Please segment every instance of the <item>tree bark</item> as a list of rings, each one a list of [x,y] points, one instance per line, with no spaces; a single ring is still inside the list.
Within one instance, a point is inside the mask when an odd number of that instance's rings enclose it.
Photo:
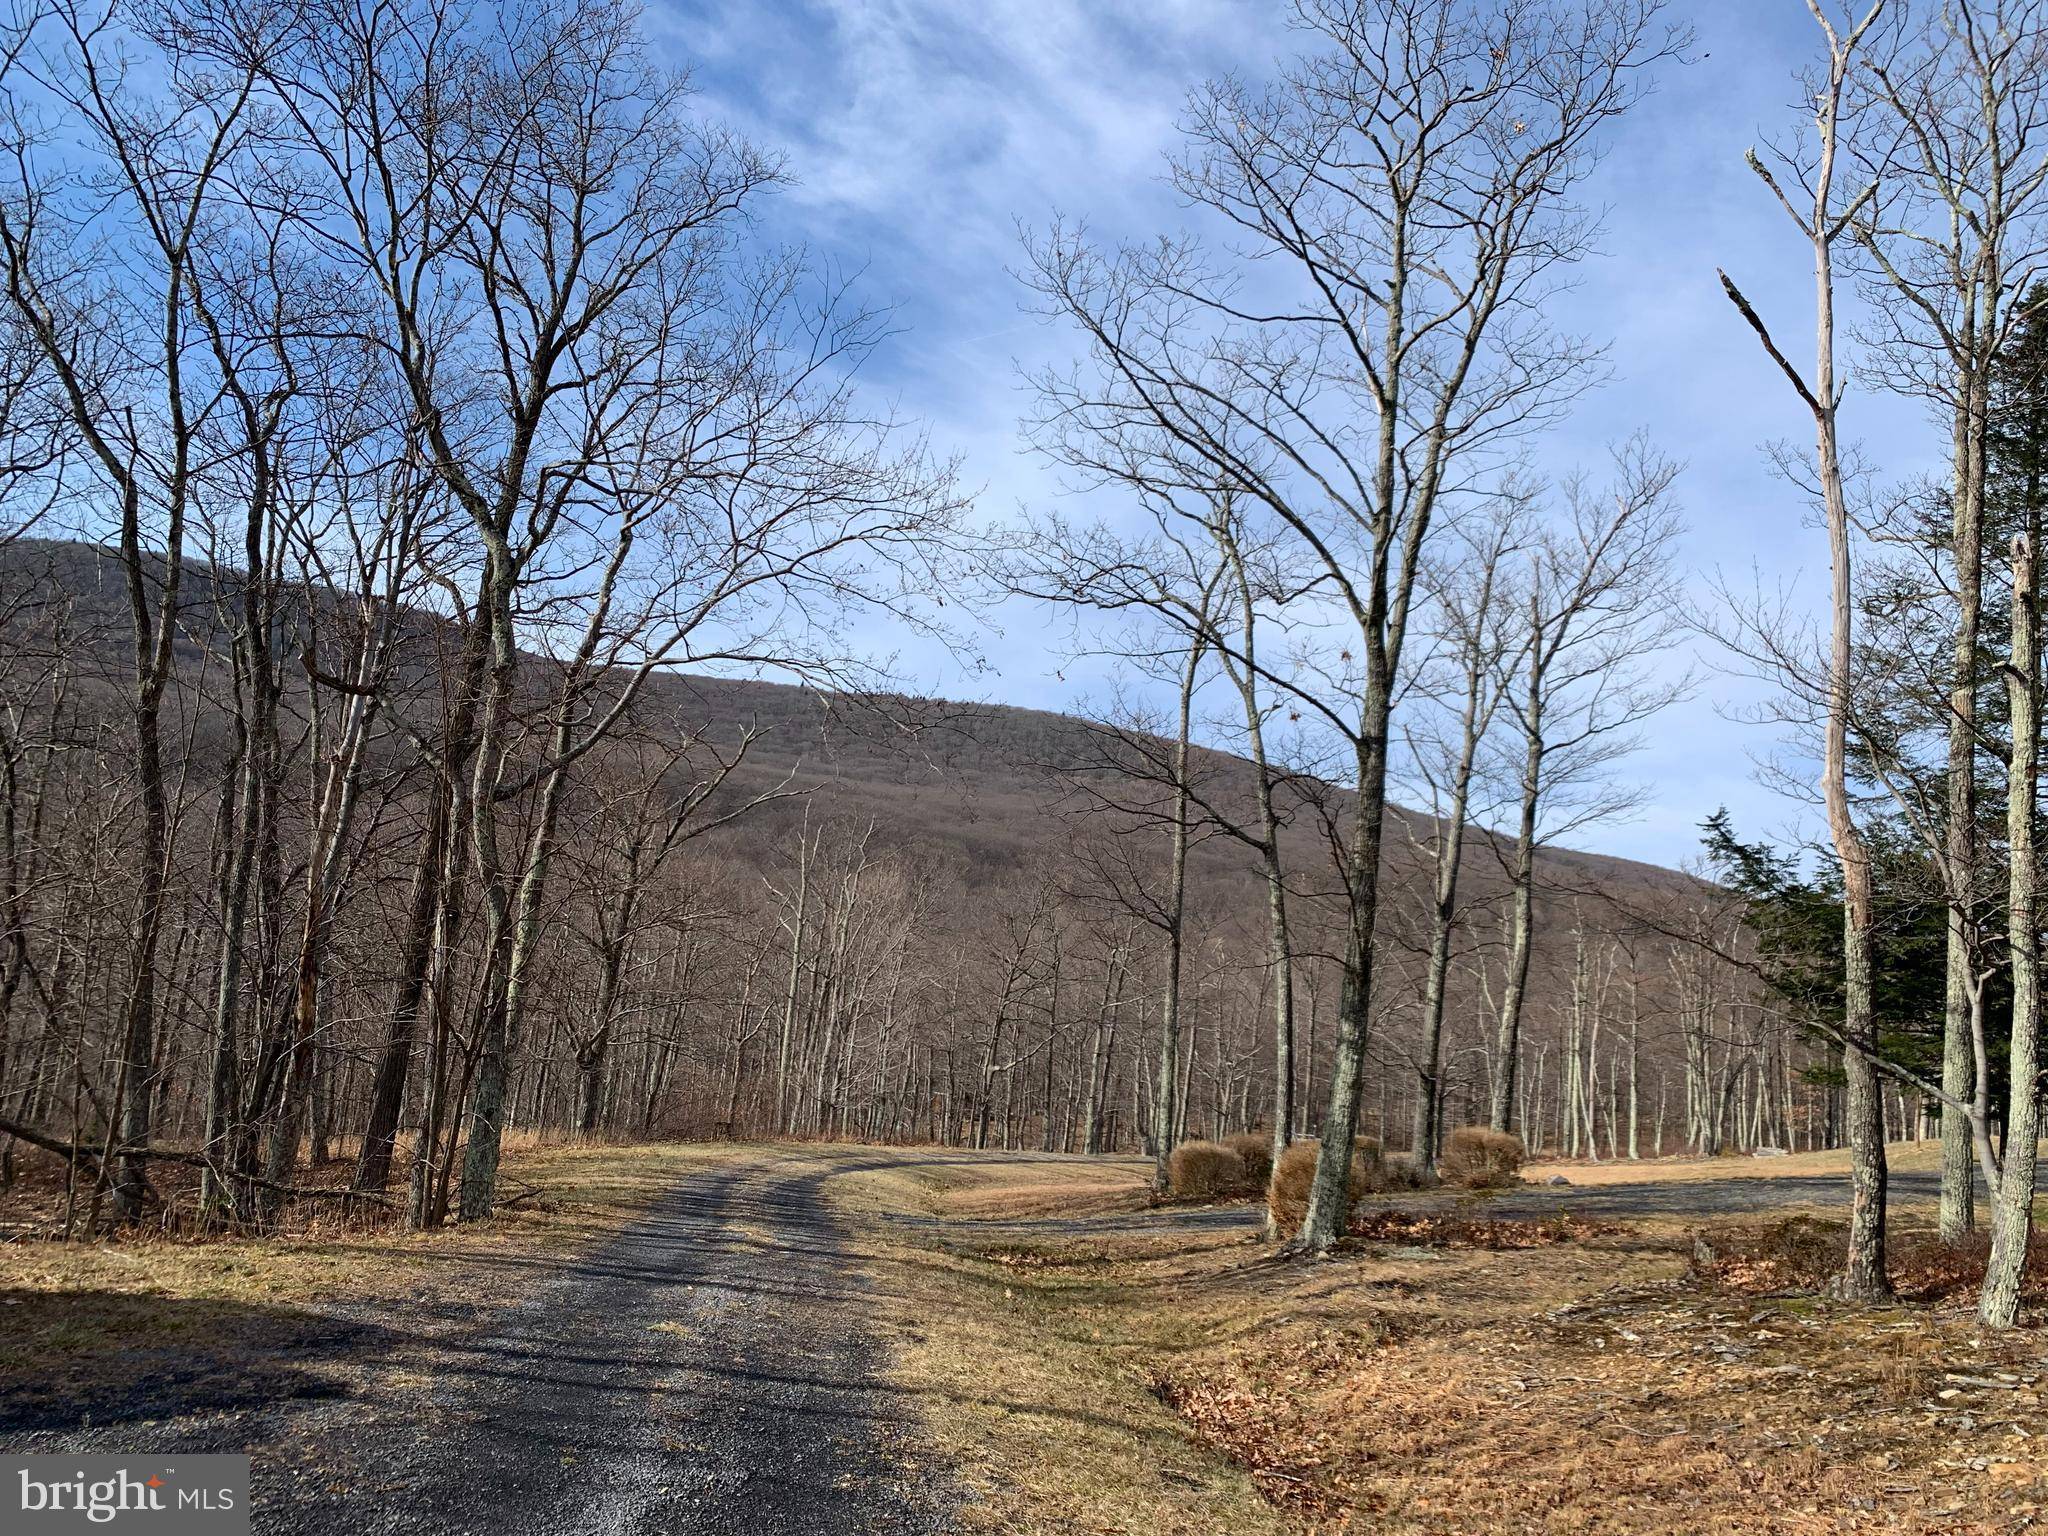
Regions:
[[[2008,798],[2009,889],[2008,924],[2013,996],[2009,1054],[2009,1091],[2004,1156],[1993,1198],[1993,1241],[1979,1305],[1979,1318],[1988,1328],[2007,1329],[2016,1323],[2032,1222],[2039,1128],[2040,936],[2037,909],[2036,823],[2038,796],[2039,736],[2038,586],[2032,533],[2023,533],[2013,540],[2012,645],[2007,679],[2012,741]]]

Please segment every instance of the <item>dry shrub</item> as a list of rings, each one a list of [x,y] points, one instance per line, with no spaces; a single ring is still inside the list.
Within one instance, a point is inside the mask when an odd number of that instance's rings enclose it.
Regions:
[[[1351,1191],[1355,1199],[1359,1194],[1375,1192],[1384,1180],[1389,1158],[1379,1137],[1359,1136],[1354,1139]]]
[[[1318,1141],[1305,1139],[1293,1141],[1275,1164],[1269,1178],[1267,1197],[1268,1210],[1276,1229],[1285,1235],[1298,1231],[1305,1216],[1320,1146]],[[1358,1159],[1354,1157],[1354,1174],[1358,1167]]]
[[[1298,1230],[1304,1218],[1320,1149],[1320,1142],[1311,1139],[1294,1141],[1275,1165],[1268,1184],[1268,1208],[1278,1232],[1289,1235]],[[1354,1147],[1348,1187],[1349,1197],[1354,1202],[1373,1189],[1383,1175],[1384,1161],[1378,1140],[1360,1137]]]
[[[1694,1274],[1725,1289],[1758,1294],[1791,1291],[1820,1291],[1842,1267],[1846,1253],[1846,1223],[1805,1216],[1794,1216],[1769,1223],[1732,1229],[1694,1239]]]
[[[1238,1155],[1245,1167],[1245,1188],[1252,1190],[1263,1189],[1269,1181],[1272,1167],[1272,1137],[1265,1133],[1246,1131],[1225,1138],[1223,1145]]]
[[[1211,1200],[1246,1188],[1246,1172],[1243,1159],[1228,1147],[1211,1141],[1193,1140],[1175,1147],[1169,1158],[1169,1178],[1171,1191],[1175,1197],[1190,1200]]]
[[[1398,1193],[1420,1191],[1434,1187],[1436,1179],[1409,1154],[1390,1154],[1383,1157],[1373,1187],[1373,1193]]]
[[[1990,1232],[1980,1229],[1958,1245],[1944,1244],[1935,1232],[1915,1232],[1896,1235],[1888,1245],[1889,1271],[1899,1295],[1907,1300],[1934,1302],[1969,1299],[1980,1290],[1989,1264]],[[2021,1277],[2021,1297],[2032,1307],[2048,1299],[2048,1233],[2037,1224],[2031,1234]]]
[[[1366,1195],[1417,1191],[1433,1187],[1434,1179],[1408,1155],[1387,1154],[1378,1138],[1362,1137],[1355,1140],[1348,1187],[1349,1199],[1354,1205]],[[1296,1140],[1281,1157],[1268,1181],[1267,1204],[1277,1230],[1286,1235],[1298,1230],[1305,1213],[1321,1144],[1314,1140]]]
[[[1496,1188],[1516,1183],[1524,1157],[1524,1148],[1519,1136],[1469,1125],[1452,1131],[1439,1161],[1439,1171],[1444,1182],[1470,1189]]]

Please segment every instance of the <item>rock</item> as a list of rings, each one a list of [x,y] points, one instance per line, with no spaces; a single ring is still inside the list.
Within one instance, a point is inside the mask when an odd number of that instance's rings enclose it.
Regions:
[[[1753,1156],[1760,1158],[1771,1158],[1788,1156],[1789,1152],[1785,1148],[1769,1147],[1759,1147],[1753,1150]]]
[[[1568,1178],[1561,1174],[1552,1174],[1545,1182],[1550,1187],[1569,1186],[1570,1182]]]

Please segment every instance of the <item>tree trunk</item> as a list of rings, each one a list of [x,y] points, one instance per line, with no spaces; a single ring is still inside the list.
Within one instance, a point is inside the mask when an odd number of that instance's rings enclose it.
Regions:
[[[1519,1027],[1527,989],[1533,939],[1533,895],[1535,854],[1544,757],[1542,714],[1545,686],[1542,674],[1543,650],[1540,616],[1532,611],[1527,689],[1521,797],[1512,875],[1512,909],[1509,959],[1497,1029],[1489,1123],[1492,1130],[1506,1132],[1512,1129],[1515,1082],[1519,1056]]]
[[[2004,1330],[2016,1324],[2031,1227],[2037,1160],[2039,1085],[2037,1081],[2040,1022],[2040,939],[2036,897],[2039,730],[2038,593],[2033,539],[2029,532],[2013,539],[2012,652],[2007,676],[2012,740],[2008,802],[2008,838],[2010,857],[2008,926],[2013,992],[2005,1153],[1993,1199],[1993,1243],[1978,1310],[1985,1326]]]
[[[1976,783],[1978,649],[1981,618],[1984,420],[1982,369],[1972,369],[1964,398],[1956,413],[1952,535],[1957,622],[1948,718],[1948,761],[1944,872],[1949,891],[1946,938],[1942,1089],[1953,1101],[1974,1102],[1978,1096],[1978,1060],[1971,1029],[1976,966],[1977,791]],[[1974,1227],[1972,1127],[1965,1116],[1945,1105],[1941,1114],[1941,1165],[1938,1228],[1942,1241],[1960,1244]]]
[[[1355,1145],[1356,1122],[1369,1040],[1374,937],[1385,812],[1387,722],[1390,694],[1382,678],[1380,686],[1369,686],[1367,709],[1359,744],[1359,785],[1346,872],[1349,910],[1328,1105],[1307,1212],[1295,1244],[1305,1252],[1322,1253],[1333,1249],[1348,1227],[1350,1165]]]
[[[1167,945],[1161,1015],[1162,1027],[1154,1119],[1155,1137],[1153,1188],[1163,1195],[1170,1187],[1170,1162],[1179,1110],[1180,1003],[1187,863],[1190,834],[1190,802],[1189,767],[1192,701],[1205,644],[1198,637],[1190,646],[1180,683],[1174,765],[1174,804],[1165,913]]]

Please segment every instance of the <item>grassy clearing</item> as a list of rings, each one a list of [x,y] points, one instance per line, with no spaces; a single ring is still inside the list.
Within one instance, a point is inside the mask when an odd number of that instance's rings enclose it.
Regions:
[[[1965,1289],[1901,1277],[1934,1304],[1871,1311],[1773,1291],[1770,1274],[1742,1265],[1693,1271],[1693,1223],[1495,1222],[1482,1212],[1394,1206],[1341,1258],[1318,1264],[1275,1264],[1256,1240],[1210,1234],[1016,1235],[961,1228],[894,1235],[874,1247],[897,1346],[895,1372],[980,1500],[972,1512],[982,1528],[1023,1533],[1399,1532],[1690,1533],[1704,1530],[1810,1536],[1847,1531],[2008,1531],[2029,1528],[2048,1508],[2038,1441],[2048,1430],[2038,1334],[1986,1337],[1971,1322]],[[927,1208],[957,1187],[895,1172],[869,1180],[863,1204],[921,1191]],[[975,1199],[995,1202],[1004,1164],[978,1170]],[[1021,1167],[1011,1176],[1042,1199],[1047,1170]],[[1717,1223],[1724,1244],[1758,1224]]]
[[[978,1154],[934,1149],[902,1153],[887,1166],[863,1170],[837,1193],[842,1204],[853,1210],[906,1212],[967,1221],[1008,1221],[1050,1217],[1070,1218],[1141,1210],[1150,1203],[1152,1166],[1148,1159],[1132,1156],[1081,1157],[1061,1154]]]
[[[916,1401],[928,1435],[971,1497],[963,1518],[969,1528],[1031,1536],[1084,1532],[1163,1536],[1277,1536],[1293,1527],[1261,1494],[1247,1471],[1201,1445],[1145,1379],[1145,1361],[1195,1344],[1203,1324],[1163,1306],[1132,1305],[1133,1298],[1177,1288],[1186,1274],[1249,1252],[1241,1240],[1212,1238],[1163,1254],[1143,1239],[1030,1240],[996,1237],[964,1248],[943,1228],[927,1237],[870,1227],[863,1230],[864,1252],[878,1281],[880,1322],[891,1345],[891,1376]],[[1128,1207],[1126,1180],[1105,1180],[1084,1164],[1065,1172],[1020,1164],[1014,1196],[997,1191],[1006,1165],[980,1166],[965,1184],[925,1168],[856,1174],[838,1192],[846,1209],[1015,1210],[1052,1201],[1063,1215]],[[1134,1174],[1142,1198],[1144,1169]]]

